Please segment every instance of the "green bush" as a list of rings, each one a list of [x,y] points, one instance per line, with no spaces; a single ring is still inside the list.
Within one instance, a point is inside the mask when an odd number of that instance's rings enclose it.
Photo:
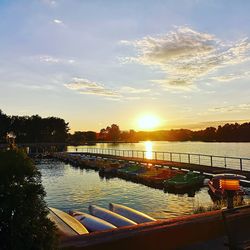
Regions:
[[[45,192],[41,183],[41,175],[31,160],[22,150],[14,150],[4,151],[0,152],[0,249],[55,249],[57,244],[57,238],[55,225],[47,218],[48,211],[44,200]]]

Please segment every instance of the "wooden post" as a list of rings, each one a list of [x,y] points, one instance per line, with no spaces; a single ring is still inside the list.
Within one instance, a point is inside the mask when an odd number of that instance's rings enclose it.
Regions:
[[[240,158],[240,169],[242,172],[242,158]]]
[[[190,154],[188,154],[188,162],[190,165]]]
[[[172,163],[172,153],[170,151],[170,160]]]
[[[211,155],[210,157],[211,167],[213,167],[213,160]]]

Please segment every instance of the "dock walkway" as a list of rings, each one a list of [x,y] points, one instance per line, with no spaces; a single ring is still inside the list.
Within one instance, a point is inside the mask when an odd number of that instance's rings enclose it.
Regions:
[[[196,154],[181,153],[171,152],[151,152],[132,150],[101,149],[99,148],[85,148],[85,149],[69,152],[73,154],[86,154],[97,157],[105,158],[109,158],[118,160],[131,161],[141,163],[149,163],[155,165],[164,166],[185,170],[190,170],[200,172],[206,175],[212,175],[222,173],[230,173],[235,174],[242,175],[246,176],[248,181],[250,181],[250,159],[248,158],[227,157],[223,156],[219,156]]]

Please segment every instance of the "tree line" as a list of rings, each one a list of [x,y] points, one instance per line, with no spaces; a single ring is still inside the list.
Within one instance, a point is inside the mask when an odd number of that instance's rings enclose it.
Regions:
[[[162,141],[186,141],[229,142],[250,142],[250,122],[241,124],[237,123],[231,124],[228,123],[217,127],[208,127],[202,130],[193,131],[188,129],[178,129],[154,131],[137,131],[131,130],[122,132],[117,124],[113,124],[102,129],[98,132],[90,131],[77,131],[72,134],[69,133],[69,123],[65,122],[62,118],[52,117],[43,118],[37,115],[29,116],[9,116],[5,114],[0,110],[0,143],[4,143],[6,140],[6,134],[9,132],[13,132],[16,136],[16,142],[19,143],[50,142],[66,142],[70,144],[79,144],[99,142],[134,142],[147,140]]]
[[[12,132],[16,137],[16,143],[22,143],[51,142],[65,142],[68,137],[69,125],[63,119],[55,117],[51,117],[43,118],[37,115],[29,116],[9,116],[5,114],[0,110],[0,143],[6,142],[6,133]]]

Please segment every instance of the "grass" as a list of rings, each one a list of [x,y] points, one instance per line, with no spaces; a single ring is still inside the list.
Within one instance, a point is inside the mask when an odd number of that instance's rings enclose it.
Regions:
[[[227,207],[227,201],[223,199],[224,200],[219,200],[215,202],[211,205],[207,207],[201,206],[203,205],[199,205],[193,209],[193,214],[195,214],[203,213],[211,211],[220,210]],[[242,206],[248,204],[239,196],[235,196],[234,199],[234,207]]]

